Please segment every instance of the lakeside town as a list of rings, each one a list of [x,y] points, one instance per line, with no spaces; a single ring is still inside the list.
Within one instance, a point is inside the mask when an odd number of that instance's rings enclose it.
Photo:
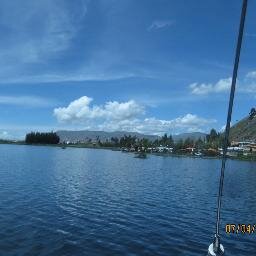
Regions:
[[[138,137],[138,134],[133,135],[125,135],[119,138],[114,136],[110,138],[106,136],[102,142],[98,136],[93,139],[86,139],[73,141],[65,140],[61,142],[67,145],[85,145],[93,147],[115,148],[116,149],[122,150],[122,152],[130,152],[162,154],[169,155],[184,155],[200,157],[220,157],[224,154],[222,149],[224,138],[224,132],[218,132],[214,129],[211,129],[209,134],[197,133],[185,134],[179,137],[165,134],[161,137],[156,137],[150,136]],[[245,160],[256,160],[256,133],[255,129],[256,125],[256,110],[253,106],[250,111],[248,116],[247,116],[232,126],[229,138],[229,144],[227,150],[227,157]]]
[[[137,148],[133,146],[129,148],[125,147],[120,148],[124,152],[136,152],[157,153],[168,153],[172,154],[177,153],[196,156],[222,156],[223,154],[223,149],[221,148],[216,149],[214,148],[205,148],[201,149],[195,146],[190,146],[185,148],[181,148],[181,149],[177,151],[174,147],[170,147],[169,145],[165,146],[159,145],[161,146],[153,147],[149,147],[147,148],[143,147]],[[256,155],[256,143],[251,141],[246,141],[238,142],[232,141],[230,148],[229,146],[227,152],[227,156],[232,157],[248,157]]]
[[[181,156],[204,157],[221,157],[223,153],[222,147],[223,141],[223,134],[217,132],[213,128],[210,133],[196,139],[190,138],[175,140],[173,139],[172,135],[165,134],[161,137],[154,140],[147,138],[140,138],[130,135],[125,135],[119,138],[115,137],[107,138],[102,142],[98,136],[95,140],[89,139],[71,141],[67,140],[61,140],[57,133],[53,132],[46,133],[32,132],[26,135],[25,141],[5,141],[1,140],[0,143],[34,145],[48,145],[57,146],[62,148],[71,147],[103,149],[108,149],[120,151],[128,153],[133,153],[137,156],[142,156],[139,158],[146,158],[146,154],[152,154],[170,156]],[[231,141],[228,147],[227,156],[231,158],[245,160],[249,160],[256,161],[256,142],[251,140],[247,140],[245,141]]]
[[[114,150],[118,150],[124,152],[134,153],[142,158],[146,158],[147,154],[168,155],[175,155],[199,157],[221,157],[223,154],[223,149],[224,133],[211,129],[208,134],[198,132],[186,133],[177,135],[173,135],[165,133],[163,136],[151,135],[147,135],[134,132],[115,132],[93,131],[74,131],[40,132],[31,132],[26,134],[25,139],[21,141],[3,140],[0,139],[0,143],[4,144],[47,145],[58,146],[64,149],[68,147],[101,148]],[[256,161],[256,139],[255,135],[256,115],[256,111],[253,107],[248,116],[232,126],[227,151],[227,156],[231,158]]]

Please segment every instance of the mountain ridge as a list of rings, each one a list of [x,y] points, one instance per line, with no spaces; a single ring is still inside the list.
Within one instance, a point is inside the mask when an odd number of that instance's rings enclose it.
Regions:
[[[132,135],[130,136],[135,136],[140,139],[144,138],[153,141],[157,139],[160,139],[161,137],[157,135],[148,135],[136,132],[118,131],[111,132],[101,131],[94,131],[82,130],[78,131],[66,130],[60,130],[56,132],[59,137],[60,137],[60,141],[61,143],[65,141],[66,142],[68,141],[73,143],[80,142],[98,141],[99,140],[102,142],[111,141],[112,136],[113,137],[117,137],[119,139],[124,136],[126,135],[127,136]],[[199,138],[205,139],[206,134],[198,132],[194,132],[192,133],[184,133],[176,135],[172,135],[173,139],[175,142],[181,139],[185,139],[189,137],[190,138],[196,140]]]

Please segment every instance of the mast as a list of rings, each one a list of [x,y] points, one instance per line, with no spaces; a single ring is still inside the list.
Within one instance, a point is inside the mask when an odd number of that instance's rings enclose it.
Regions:
[[[243,2],[240,20],[239,32],[237,42],[236,52],[233,70],[232,80],[230,94],[228,110],[227,117],[225,132],[225,136],[223,146],[223,152],[221,168],[221,173],[219,183],[219,187],[217,207],[216,231],[213,243],[209,246],[208,251],[208,256],[218,256],[224,254],[224,248],[220,241],[220,215],[222,199],[222,195],[224,183],[224,177],[225,167],[227,156],[227,151],[230,129],[230,127],[234,98],[238,69],[239,65],[240,55],[242,43],[244,27],[247,8],[247,0],[243,0]]]

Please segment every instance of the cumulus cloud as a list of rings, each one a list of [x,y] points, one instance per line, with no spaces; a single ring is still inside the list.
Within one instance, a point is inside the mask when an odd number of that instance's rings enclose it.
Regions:
[[[112,101],[106,102],[104,106],[100,106],[96,105],[90,106],[90,105],[93,100],[92,98],[85,96],[71,102],[67,107],[59,108],[54,108],[54,114],[59,122],[83,122],[96,119],[119,120],[129,120],[134,118],[144,113],[144,107],[138,104],[132,100],[126,102],[120,103],[116,101]]]
[[[174,119],[169,120],[159,119],[152,117],[146,118],[142,120],[135,120],[131,123],[123,122],[119,123],[119,129],[136,131],[141,133],[152,134],[157,134],[155,135],[166,133],[177,133],[186,132],[205,131],[209,129],[212,124],[216,123],[216,120],[212,119],[208,119],[202,118],[192,114],[186,114],[186,115],[178,117]],[[110,126],[111,129],[111,123]]]
[[[175,22],[171,20],[155,20],[155,22],[154,20],[150,26],[149,26],[147,30],[148,30],[148,31],[161,29],[172,26]]]
[[[147,134],[151,134],[160,135],[166,133],[170,133],[175,134],[173,133],[192,132],[201,132],[208,131],[217,121],[213,119],[208,119],[202,118],[192,114],[186,114],[186,115],[178,117],[174,119],[169,120],[159,119],[152,117],[141,119],[126,120],[112,121],[107,121],[95,126],[91,126],[90,129],[102,130],[109,131],[130,131],[142,133]]]
[[[170,133],[174,133],[196,131],[208,131],[212,124],[216,123],[216,120],[212,119],[206,119],[190,113],[170,120],[158,119],[154,117],[150,117],[142,118],[143,114],[145,114],[145,107],[132,100],[125,102],[121,102],[114,101],[106,102],[103,106],[91,105],[93,99],[84,95],[83,97],[71,102],[67,107],[57,108],[54,109],[54,115],[60,123],[64,123],[68,124],[77,123],[84,126],[84,128],[93,130],[116,131],[131,131],[149,134],[162,134],[166,132]]]
[[[203,84],[195,83],[191,84],[189,87],[191,90],[192,94],[203,95],[213,93],[217,93],[226,92],[230,90],[232,78],[228,78],[226,79],[221,79],[215,84],[209,84],[201,83]]]
[[[230,90],[232,80],[231,77],[230,78],[220,79],[217,83],[213,84],[214,83],[193,83],[189,85],[189,89],[190,89],[192,94],[199,95],[205,95],[217,93],[222,93],[226,92]],[[237,82],[236,89],[238,93],[247,93],[249,94],[256,93],[256,70],[255,72],[254,70],[249,72]]]

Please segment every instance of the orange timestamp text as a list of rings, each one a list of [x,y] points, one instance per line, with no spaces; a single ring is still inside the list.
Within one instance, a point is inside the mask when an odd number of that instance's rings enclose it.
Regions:
[[[251,234],[256,233],[256,224],[226,224],[225,229],[226,233],[229,234]]]

